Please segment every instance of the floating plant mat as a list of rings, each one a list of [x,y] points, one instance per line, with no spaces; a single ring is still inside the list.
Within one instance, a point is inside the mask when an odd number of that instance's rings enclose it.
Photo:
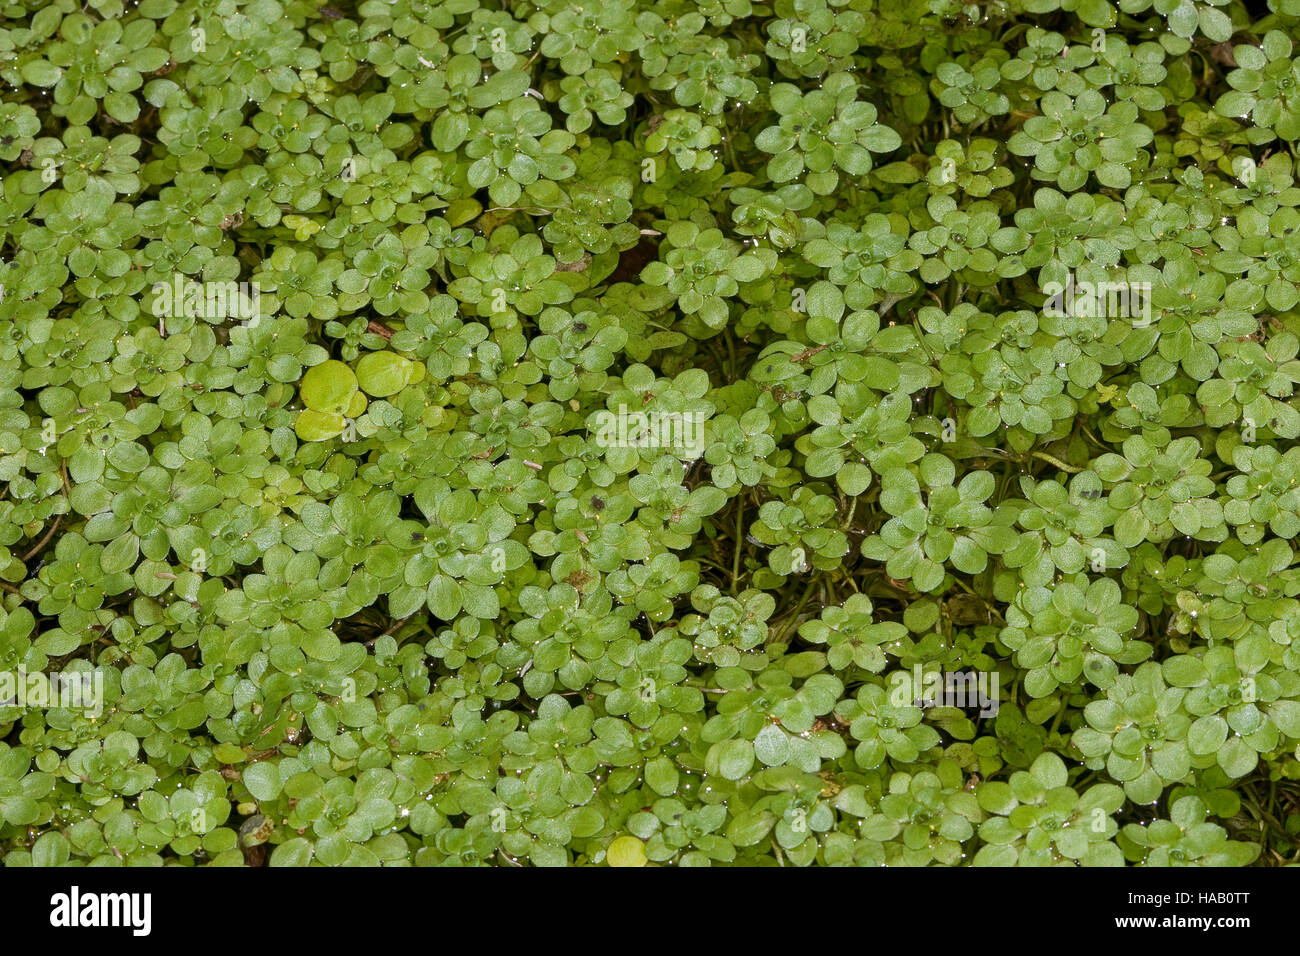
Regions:
[[[1008,0],[971,6],[944,0],[258,1],[0,1],[0,848],[5,864],[366,865],[1273,865],[1296,859],[1300,799],[1300,408],[1300,193],[1293,159],[1300,134],[1300,4],[1182,0]]]

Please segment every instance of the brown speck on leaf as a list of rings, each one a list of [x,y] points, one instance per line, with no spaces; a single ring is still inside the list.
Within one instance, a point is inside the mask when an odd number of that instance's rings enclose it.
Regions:
[[[22,151],[19,157],[19,163],[25,167],[29,167],[34,156],[33,150],[29,147]]]
[[[591,576],[579,569],[572,572],[565,578],[565,582],[579,592],[582,593],[586,585],[591,580]]]
[[[329,6],[325,6],[320,9],[320,13],[323,19],[331,21],[341,19],[344,15],[339,9]]]
[[[393,336],[394,330],[376,320],[372,320],[368,323],[367,332],[372,334],[376,334],[387,340]]]
[[[220,230],[225,231],[238,227],[244,223],[244,217],[242,212],[235,212],[235,213],[224,215],[220,224]]]
[[[575,262],[569,263],[558,263],[556,266],[556,272],[563,272],[578,273],[586,271],[590,264],[592,258],[590,253],[584,253],[582,257]]]

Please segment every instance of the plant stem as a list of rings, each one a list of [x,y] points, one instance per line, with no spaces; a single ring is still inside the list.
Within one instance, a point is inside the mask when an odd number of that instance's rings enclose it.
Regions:
[[[1041,451],[1033,450],[1031,455],[1055,466],[1059,469],[1072,474],[1080,473],[1083,469],[1080,467],[1072,466],[1056,457]]]
[[[744,493],[737,498],[737,510],[735,530],[735,550],[733,556],[732,570],[731,593],[735,596],[738,592],[738,588],[742,550],[744,539]]]

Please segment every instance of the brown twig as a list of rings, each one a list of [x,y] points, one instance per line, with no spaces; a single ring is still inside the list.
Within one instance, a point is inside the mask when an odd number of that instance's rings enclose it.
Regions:
[[[791,357],[791,362],[801,363],[827,349],[830,346],[825,344],[809,348],[793,354]]]
[[[49,541],[61,524],[64,514],[59,514],[52,525],[47,531],[45,535],[21,560],[24,564],[41,551]],[[60,473],[65,496],[70,496],[70,484],[66,460],[60,464]]]
[[[408,615],[408,616],[393,622],[380,636],[388,636],[395,632],[404,623],[409,620],[412,615]]]
[[[24,564],[36,555],[40,553],[60,527],[63,515],[61,514],[56,516],[55,520],[43,536],[20,560]]]

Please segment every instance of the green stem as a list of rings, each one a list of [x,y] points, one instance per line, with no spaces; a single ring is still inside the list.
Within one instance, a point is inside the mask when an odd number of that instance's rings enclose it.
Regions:
[[[792,626],[797,623],[797,619],[799,614],[807,602],[813,591],[817,587],[818,581],[813,581],[809,585],[798,603],[794,609],[788,621],[783,625],[780,633],[772,641],[772,643],[780,643]]]
[[[1065,714],[1067,707],[1064,700],[1062,701],[1053,722],[1049,735],[1054,735],[1058,732],[1058,728]]]
[[[843,530],[848,530],[851,526],[855,514],[858,497],[854,495],[851,505],[850,510],[844,522],[841,526]]]
[[[1000,620],[1005,621],[1002,614],[982,595],[975,591],[963,581],[959,578],[955,577],[953,579],[956,584],[969,594],[979,599],[986,609]]]
[[[1047,453],[1036,450],[1030,453],[1034,457],[1047,462],[1068,473],[1075,474],[1081,472],[1083,469],[1079,467],[1073,466]]]
[[[738,592],[738,588],[742,550],[744,539],[744,497],[743,492],[737,499],[737,510],[735,532],[735,550],[733,555],[731,593],[735,596]]]

